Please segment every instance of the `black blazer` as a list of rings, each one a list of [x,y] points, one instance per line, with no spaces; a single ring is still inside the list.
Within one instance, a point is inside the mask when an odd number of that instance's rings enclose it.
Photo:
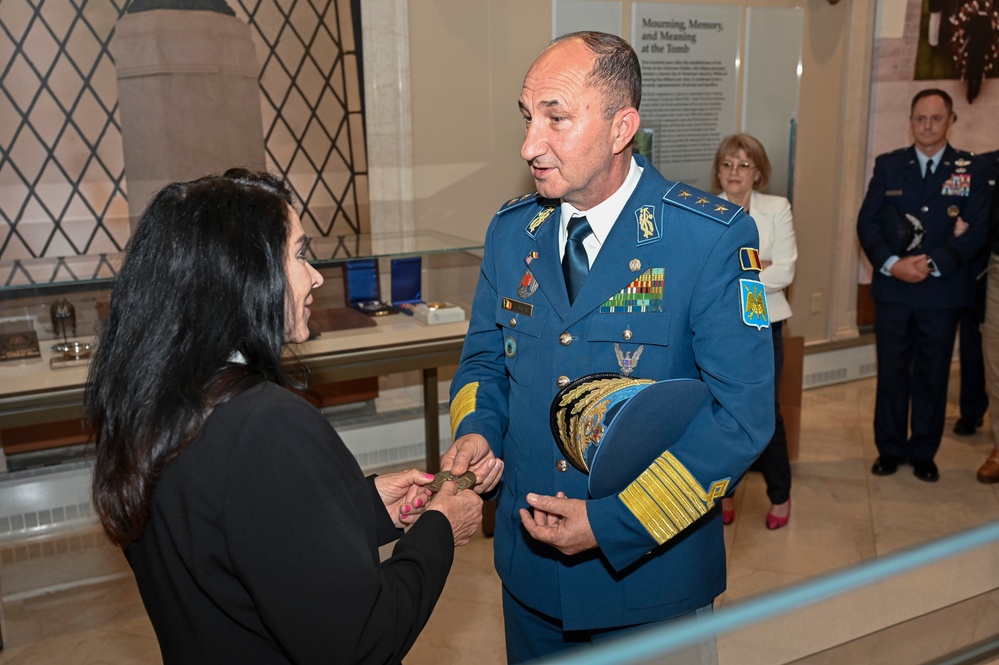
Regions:
[[[453,538],[448,520],[438,511],[428,511],[404,534],[395,528],[373,486],[322,414],[302,399],[271,383],[261,383],[216,408],[191,446],[165,468],[153,491],[148,522],[143,537],[126,551],[166,663],[258,664],[317,663],[398,663],[414,643],[440,595],[453,559]],[[380,564],[378,546],[401,536],[392,557]]]

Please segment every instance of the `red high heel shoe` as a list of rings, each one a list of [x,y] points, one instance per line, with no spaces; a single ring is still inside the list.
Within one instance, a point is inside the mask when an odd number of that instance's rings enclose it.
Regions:
[[[734,520],[735,516],[734,501],[727,499],[723,499],[722,504],[723,509],[722,511],[723,525],[730,525]],[[731,503],[732,507],[730,510],[725,508],[726,503]]]
[[[775,530],[783,527],[787,525],[789,521],[791,512],[791,501],[789,498],[788,503],[788,514],[784,517],[779,517],[774,515],[769,512],[766,517],[766,527],[770,530]]]

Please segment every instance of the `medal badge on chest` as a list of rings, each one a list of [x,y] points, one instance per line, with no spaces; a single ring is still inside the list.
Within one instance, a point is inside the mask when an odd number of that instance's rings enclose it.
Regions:
[[[636,368],[644,349],[644,345],[640,345],[634,352],[624,352],[619,345],[615,342],[614,347],[615,354],[623,376],[629,376]]]
[[[529,267],[532,260],[537,257],[537,252],[532,252],[525,260],[528,266],[517,288],[517,293],[520,298],[528,298],[535,293],[538,287],[538,283]]]

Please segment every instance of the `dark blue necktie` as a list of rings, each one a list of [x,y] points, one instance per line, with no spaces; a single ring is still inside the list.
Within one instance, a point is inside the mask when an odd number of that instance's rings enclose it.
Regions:
[[[932,175],[933,160],[929,159],[926,164],[924,173],[923,180],[924,185],[928,183]]]
[[[567,288],[570,304],[573,303],[589,272],[589,264],[587,255],[583,242],[592,232],[586,217],[577,217],[570,220],[567,229],[568,237],[562,262],[562,268]]]

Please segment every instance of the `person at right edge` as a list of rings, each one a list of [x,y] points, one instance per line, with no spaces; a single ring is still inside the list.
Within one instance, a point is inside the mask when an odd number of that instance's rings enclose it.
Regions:
[[[996,180],[999,176],[999,149],[979,157],[991,167],[990,181],[993,186],[992,201],[989,214],[990,224],[989,258],[986,276],[984,322],[981,327],[983,349],[987,383],[991,398],[992,410],[991,420],[992,426],[993,449],[989,457],[977,472],[977,478],[980,482],[989,484],[999,482],[999,418],[996,413],[996,408],[999,404],[999,189],[996,185]]]
[[[875,328],[877,372],[874,436],[879,456],[872,466],[873,475],[893,475],[904,462],[912,465],[915,477],[930,483],[940,479],[934,459],[944,430],[948,382],[959,315],[972,303],[971,261],[987,241],[987,217],[990,195],[985,163],[947,144],[947,133],[956,120],[951,97],[940,89],[924,89],[911,100],[909,123],[915,145],[878,156],[857,223],[859,242],[874,268],[871,291],[875,304]],[[900,229],[911,229],[910,237],[900,243]],[[968,225],[960,234],[954,232],[956,224]]]
[[[520,154],[530,167],[537,191],[512,199],[499,210],[486,232],[485,251],[460,365],[451,385],[451,422],[455,443],[442,458],[442,467],[458,474],[497,455],[506,463],[496,508],[495,563],[502,582],[507,660],[517,664],[616,635],[635,627],[711,612],[713,599],[725,590],[725,551],[719,501],[765,447],[774,432],[773,353],[765,295],[758,264],[743,259],[758,252],[757,226],[738,206],[681,183],[665,180],[645,157],[633,153],[633,139],[640,126],[641,71],[637,55],[625,40],[610,34],[583,31],[558,38],[541,53],[527,73],[518,102],[526,130]],[[662,443],[657,458],[620,492],[592,499],[586,474],[567,463],[550,431],[550,406],[560,389],[598,372],[651,380],[688,379],[702,382],[710,397],[678,439]],[[713,641],[698,646],[671,662],[712,663],[718,659]],[[642,415],[668,424],[672,410],[664,407]]]

